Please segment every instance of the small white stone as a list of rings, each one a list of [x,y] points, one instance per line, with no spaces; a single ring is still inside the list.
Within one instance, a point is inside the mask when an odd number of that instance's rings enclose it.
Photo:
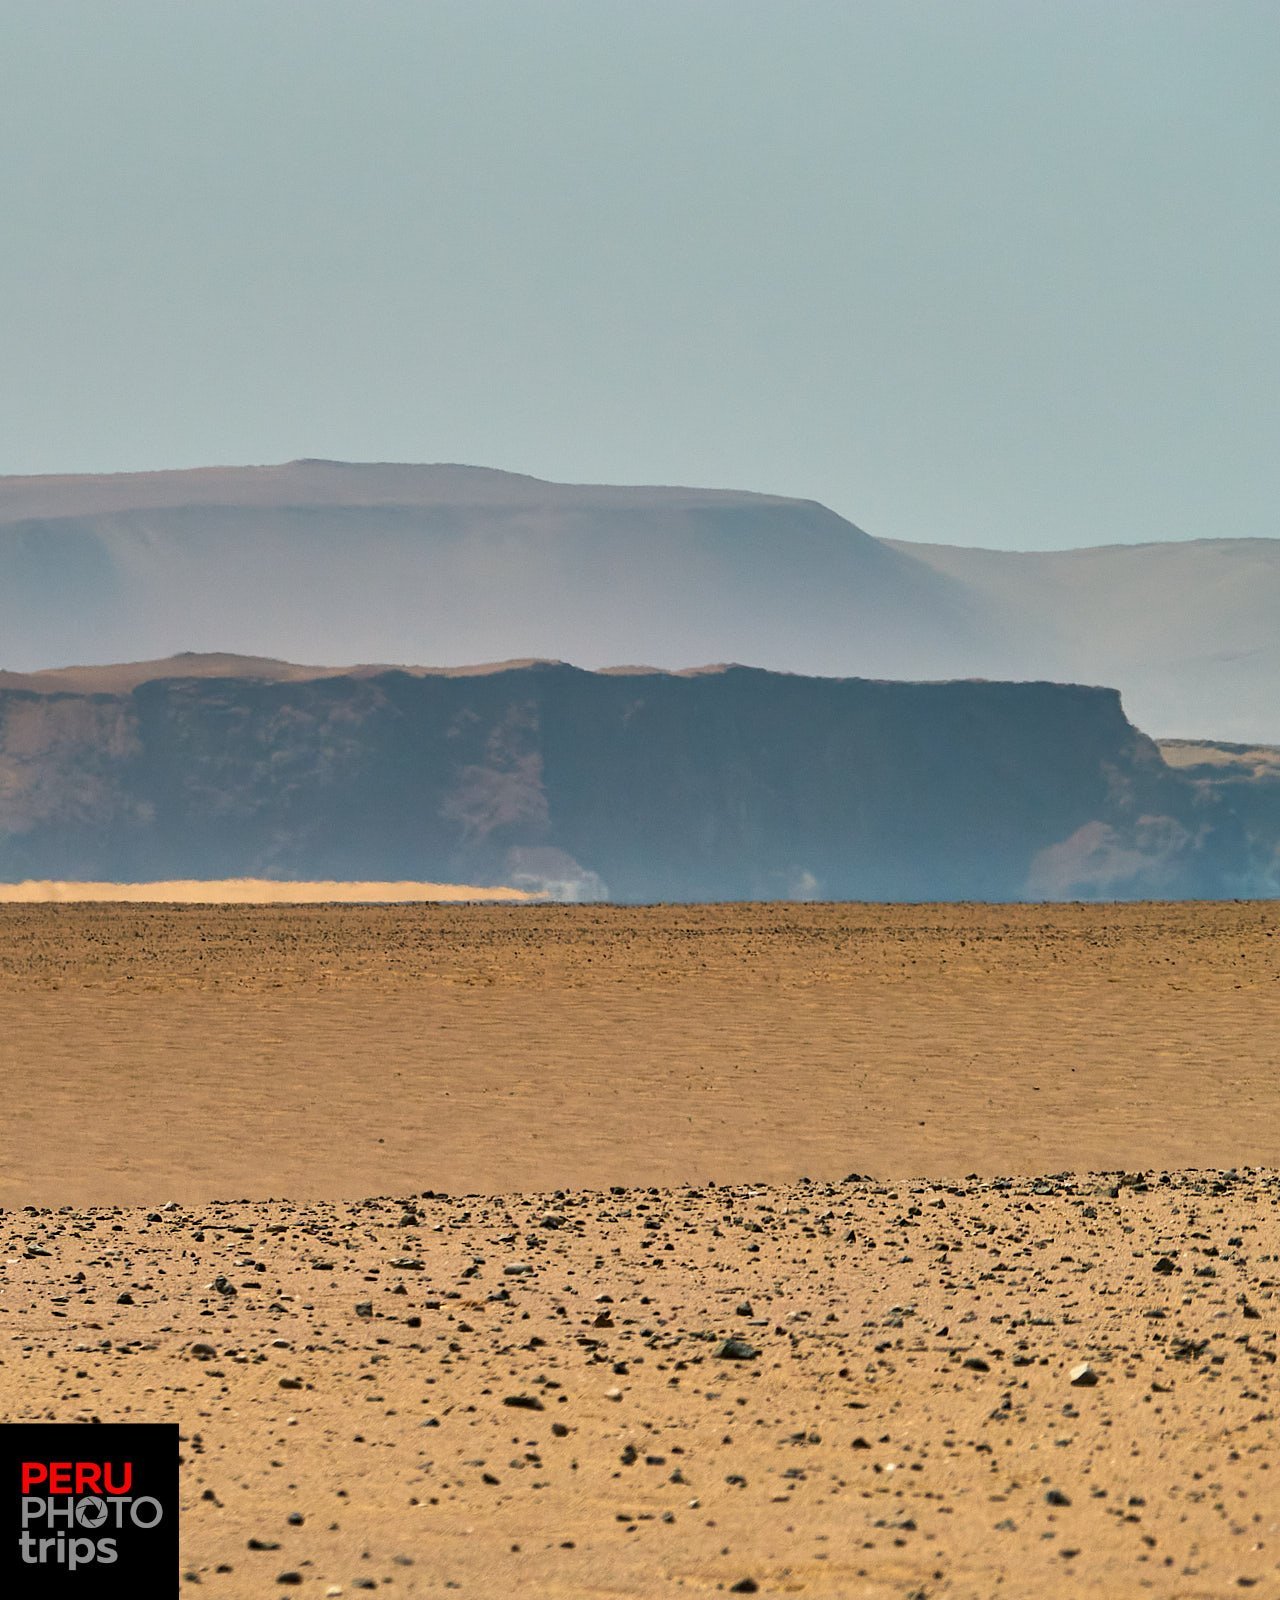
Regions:
[[[1072,1368],[1069,1373],[1069,1381],[1073,1386],[1082,1387],[1088,1387],[1095,1386],[1098,1381],[1098,1376],[1095,1370],[1088,1362],[1082,1362]]]

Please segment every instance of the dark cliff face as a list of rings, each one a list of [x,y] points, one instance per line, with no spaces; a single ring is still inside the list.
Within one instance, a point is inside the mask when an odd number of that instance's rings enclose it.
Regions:
[[[1212,800],[1236,819],[1243,841],[1246,865],[1234,892],[1243,896],[1280,897],[1280,746],[1259,746],[1211,741],[1161,741],[1162,756],[1207,800]]]
[[[1066,685],[967,682],[912,684],[793,677],[740,668],[685,676],[592,673],[546,664],[475,676],[422,677],[400,672],[288,682],[163,677],[122,694],[0,692],[0,876],[139,880],[243,875],[511,883],[577,898],[664,899],[804,897],[906,899],[1210,895],[1241,891],[1239,831],[1229,808],[1166,768],[1155,746],[1126,721],[1115,691]]]

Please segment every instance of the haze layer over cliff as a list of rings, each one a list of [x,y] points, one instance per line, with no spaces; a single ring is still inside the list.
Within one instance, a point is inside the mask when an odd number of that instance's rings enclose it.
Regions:
[[[722,490],[564,485],[481,468],[298,461],[287,465],[104,476],[0,479],[0,666],[20,671],[81,661],[129,661],[187,650],[236,652],[306,661],[466,663],[517,658],[567,659],[591,667],[634,661],[669,668],[725,659],[809,674],[920,679],[967,677],[1085,682],[1119,687],[1129,716],[1151,734],[1241,740],[1280,740],[1280,539],[1224,539],[1027,554],[877,540],[815,502]]]

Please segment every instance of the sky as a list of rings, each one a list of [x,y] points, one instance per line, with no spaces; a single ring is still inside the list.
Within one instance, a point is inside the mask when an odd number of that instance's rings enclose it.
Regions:
[[[0,473],[96,472],[321,458],[479,463],[566,481],[698,484],[813,497],[880,537],[1027,549],[1194,537],[1275,536],[1280,489],[1280,6],[1238,0],[376,0],[0,0]]]

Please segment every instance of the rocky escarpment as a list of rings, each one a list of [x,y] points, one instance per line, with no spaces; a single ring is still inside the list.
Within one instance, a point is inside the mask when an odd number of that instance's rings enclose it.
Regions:
[[[0,878],[140,879],[242,876],[504,882],[566,898],[673,899],[786,898],[918,899],[1200,896],[1247,893],[1247,853],[1231,806],[1168,768],[1154,745],[1127,722],[1115,691],[1067,685],[966,682],[923,684],[811,679],[736,667],[690,674],[591,673],[552,663],[467,675],[417,675],[400,671],[296,678],[160,675],[113,693],[31,687],[0,689]]]
[[[1253,745],[1216,741],[1160,740],[1161,756],[1207,799],[1212,799],[1235,817],[1243,835],[1246,861],[1239,892],[1251,896],[1280,896],[1280,746]]]

